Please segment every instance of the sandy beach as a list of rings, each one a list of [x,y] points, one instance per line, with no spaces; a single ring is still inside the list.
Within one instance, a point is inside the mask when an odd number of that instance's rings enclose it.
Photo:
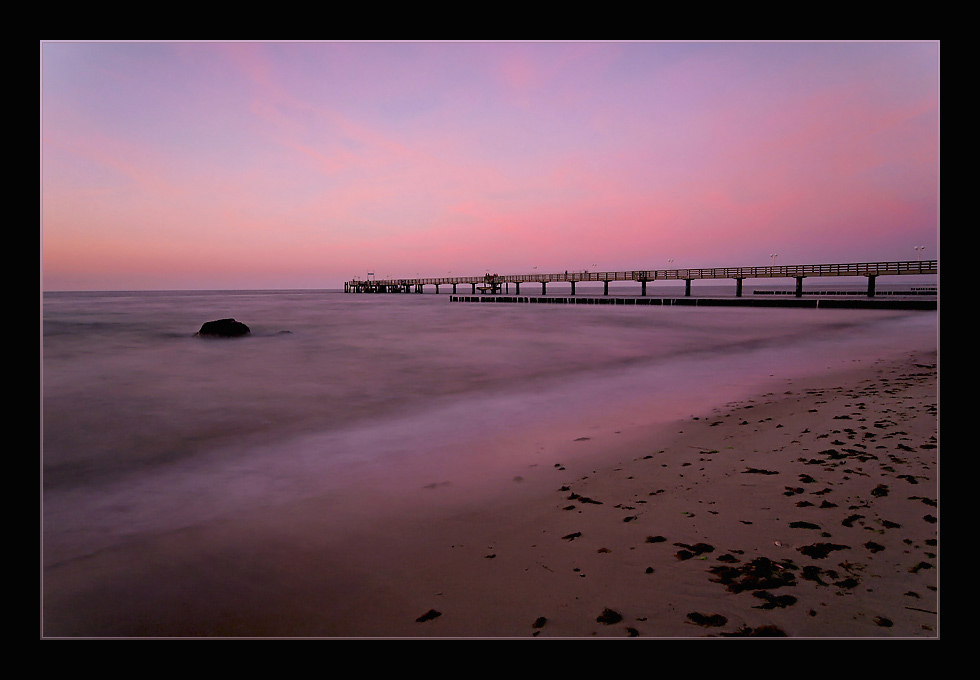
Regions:
[[[452,479],[418,490],[414,513],[362,521],[338,531],[337,513],[357,505],[357,498],[307,501],[293,507],[288,521],[264,522],[262,511],[232,521],[249,523],[248,539],[220,523],[150,539],[46,569],[44,576],[44,636],[154,636],[527,638],[726,637],[938,637],[938,503],[937,355],[919,352],[898,363],[861,364],[804,380],[786,380],[783,389],[688,418],[668,430],[637,427],[591,432],[541,444],[540,462],[516,470],[492,501],[443,503],[439,495],[452,493]]]

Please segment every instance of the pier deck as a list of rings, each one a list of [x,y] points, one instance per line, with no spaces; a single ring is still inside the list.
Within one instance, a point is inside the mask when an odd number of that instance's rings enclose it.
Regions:
[[[575,296],[575,285],[580,282],[603,282],[603,296],[609,296],[609,282],[632,281],[640,283],[642,297],[647,297],[647,283],[662,281],[685,281],[685,297],[691,297],[691,285],[694,280],[733,279],[736,285],[735,296],[741,298],[744,279],[765,279],[792,278],[796,280],[795,297],[803,298],[803,279],[814,277],[867,277],[867,297],[874,297],[876,280],[880,276],[938,275],[938,260],[932,260],[852,263],[718,268],[698,268],[659,270],[636,270],[609,272],[569,271],[547,274],[486,274],[482,276],[368,280],[355,279],[345,283],[345,293],[422,293],[425,285],[435,286],[437,294],[441,286],[451,286],[454,296],[459,285],[470,285],[472,294],[499,295],[504,287],[514,283],[516,296],[520,296],[520,285],[539,284],[542,296],[546,295],[547,285],[553,282],[564,282],[571,285],[570,296]]]

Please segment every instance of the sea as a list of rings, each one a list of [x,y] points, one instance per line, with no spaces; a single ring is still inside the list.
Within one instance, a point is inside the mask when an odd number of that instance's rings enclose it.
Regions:
[[[523,466],[552,464],[546,442],[571,441],[615,429],[673,423],[785,386],[788,380],[907,355],[909,348],[938,347],[938,311],[659,306],[480,304],[450,301],[448,294],[346,294],[338,290],[238,291],[48,292],[41,296],[41,517],[43,564],[59,565],[145,537],[166,534],[263,508],[270,514],[308,498],[356,499],[373,513],[402,512],[410,490],[453,485],[461,502],[476,502]],[[203,322],[231,317],[251,327],[247,337],[214,340],[196,335]],[[335,521],[353,521],[347,509]]]

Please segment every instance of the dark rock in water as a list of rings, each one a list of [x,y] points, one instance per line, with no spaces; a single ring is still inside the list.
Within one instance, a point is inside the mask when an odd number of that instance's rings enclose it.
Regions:
[[[249,334],[250,330],[247,325],[230,318],[205,322],[198,333],[199,336],[212,337],[237,337]]]

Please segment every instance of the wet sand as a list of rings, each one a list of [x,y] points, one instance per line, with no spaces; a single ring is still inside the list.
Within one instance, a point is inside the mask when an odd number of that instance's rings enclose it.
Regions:
[[[937,355],[922,351],[896,363],[861,364],[806,379],[786,380],[778,390],[692,417],[667,428],[630,427],[611,431],[565,432],[560,439],[543,443],[536,461],[513,471],[494,498],[460,502],[451,480],[438,480],[417,491],[416,511],[394,518],[378,516],[345,526],[343,514],[371,515],[358,497],[311,500],[275,513],[253,515],[141,541],[49,568],[44,572],[43,636],[479,638],[882,637],[938,637],[938,502]]]

